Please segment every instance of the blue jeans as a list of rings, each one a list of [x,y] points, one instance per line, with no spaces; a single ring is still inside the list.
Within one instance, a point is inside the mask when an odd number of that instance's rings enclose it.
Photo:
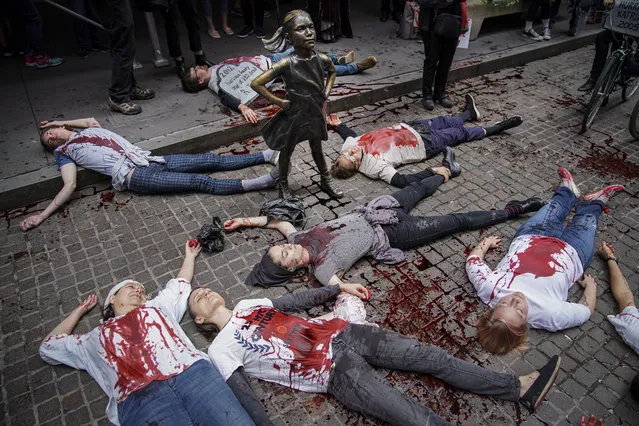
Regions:
[[[242,179],[215,179],[200,173],[207,172],[235,170],[251,166],[266,163],[262,152],[242,155],[218,155],[210,153],[196,154],[177,154],[164,156],[166,163],[162,164],[153,162],[148,166],[135,168],[128,182],[128,188],[136,193],[147,194],[173,193],[184,192],[202,192],[212,194],[225,195],[243,192]]]
[[[254,425],[254,424],[220,374],[207,360],[200,360],[181,373],[167,380],[155,381],[130,395],[122,402],[118,404],[118,415],[120,424],[125,425]]]
[[[573,247],[577,252],[582,263],[584,271],[588,268],[593,258],[595,250],[595,239],[599,217],[603,209],[604,202],[598,201],[578,201],[576,195],[568,188],[563,186],[558,189],[550,200],[516,231],[515,238],[525,235],[539,235],[558,238]],[[563,223],[576,203],[575,214],[571,222],[567,226]]]
[[[510,401],[518,401],[520,386],[517,376],[494,372],[450,355],[439,347],[422,343],[412,338],[390,331],[368,325],[351,324],[332,340],[333,358],[333,368],[329,379],[328,392],[350,409],[379,418],[391,424],[402,425],[449,425],[444,420],[427,407],[419,404],[385,382],[383,378],[375,373],[374,367],[429,374],[451,385],[474,393],[486,395]]]
[[[465,142],[483,139],[485,136],[484,129],[480,127],[464,127],[464,123],[463,119],[459,117],[443,116],[435,118],[422,120],[416,120],[406,123],[412,125],[411,123],[425,125],[430,128],[430,145],[434,151],[448,146],[452,147]]]
[[[356,64],[352,63],[344,65],[340,65],[338,62],[339,55],[335,54],[327,54],[333,63],[336,69],[337,76],[340,76],[357,74],[359,71]],[[273,64],[290,55],[294,50],[293,46],[285,51],[281,53],[275,53],[271,55],[271,60]]]

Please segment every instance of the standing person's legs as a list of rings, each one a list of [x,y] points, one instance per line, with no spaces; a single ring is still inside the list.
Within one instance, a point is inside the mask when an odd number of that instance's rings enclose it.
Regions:
[[[202,54],[202,44],[198,19],[199,17],[195,7],[195,3],[194,0],[176,0],[180,12],[187,28],[190,50],[196,54]]]
[[[572,190],[565,186],[561,186],[556,191],[552,198],[539,210],[518,229],[513,239],[523,235],[540,235],[558,238],[564,231],[564,221],[574,206],[577,201],[577,197]]]
[[[451,40],[440,39],[439,56],[439,60],[436,69],[436,73],[434,83],[433,95],[435,99],[439,99],[446,94],[446,87],[449,70],[450,70],[456,49],[457,45],[457,39]]]
[[[349,407],[382,419],[392,424],[422,425],[427,424],[448,424],[429,409],[416,403],[391,387],[375,374],[372,366],[398,370],[429,374],[454,386],[475,393],[487,395],[506,400],[517,401],[520,393],[520,383],[516,376],[497,373],[452,356],[436,346],[428,345],[394,332],[365,325],[351,325],[332,340],[334,369],[331,375],[328,391]]]
[[[133,61],[135,52],[134,26],[131,6],[129,0],[107,0],[106,4],[109,16],[110,25],[112,68],[111,85],[109,89],[109,95],[112,101],[118,104],[130,101],[130,93],[134,88]]]
[[[176,154],[163,156],[166,162],[165,165],[168,171],[190,173],[209,172],[235,170],[266,163],[266,161],[262,152],[240,155],[218,155],[210,153],[194,154]]]
[[[182,58],[182,56],[177,17],[178,19],[178,6],[179,0],[173,2],[168,10],[162,9],[162,14],[164,18],[167,42],[170,56],[175,59]]]
[[[423,66],[422,95],[424,98],[433,96],[433,84],[435,77],[435,72],[440,54],[441,39],[431,30],[427,35],[422,34],[422,39],[424,43],[425,55]]]
[[[575,214],[572,220],[566,227],[558,238],[570,245],[576,250],[582,263],[584,271],[586,270],[592,261],[595,251],[595,240],[597,229],[598,219],[602,212],[604,204],[602,201],[597,200],[595,201],[582,201],[576,204]]]
[[[255,24],[256,34],[260,29],[263,33],[264,23],[265,0],[254,0],[254,12]]]
[[[391,196],[397,200],[404,212],[408,213],[423,199],[433,194],[440,185],[444,183],[444,177],[440,175],[434,175],[420,181],[411,183],[398,191],[391,194]]]
[[[253,15],[253,4],[252,0],[242,0],[241,5],[242,7],[243,17],[245,29],[250,29],[251,34],[254,30]],[[241,37],[241,33],[237,35]],[[246,37],[247,33],[244,37]]]
[[[88,24],[80,19],[73,18],[73,29],[76,39],[79,48],[88,51],[90,47],[89,34]],[[87,16],[86,0],[70,0],[69,4],[71,9],[77,13],[83,16]]]

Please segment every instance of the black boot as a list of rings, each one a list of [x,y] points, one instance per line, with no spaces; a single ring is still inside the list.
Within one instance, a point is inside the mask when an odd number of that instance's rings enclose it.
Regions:
[[[450,178],[458,177],[461,173],[461,168],[460,164],[456,161],[456,157],[454,152],[452,148],[448,146],[445,146],[442,161],[442,165],[450,170]]]
[[[427,62],[425,59],[423,62],[422,89],[422,104],[424,108],[431,111],[435,108],[432,93],[432,78],[429,76],[427,68]]]
[[[432,95],[424,95],[421,102],[422,102],[422,104],[426,110],[432,111],[434,108],[435,107]]]
[[[591,76],[588,79],[583,85],[576,89],[579,91],[588,92],[593,90],[596,84],[596,79]]]
[[[445,108],[449,109],[453,107],[454,105],[450,98],[449,99],[448,95],[444,92],[435,97],[436,101],[442,106]]]
[[[492,126],[484,128],[485,132],[486,132],[486,136],[490,136],[498,134],[504,131],[518,126],[522,124],[523,120],[520,116],[514,116],[504,120],[496,123]]]
[[[482,117],[476,106],[473,96],[468,93],[465,97],[465,101],[466,101],[464,109],[458,116],[466,122],[479,120]]]
[[[288,183],[288,176],[280,176],[279,179],[279,184],[278,188],[279,194],[279,198],[283,199],[287,199],[295,197],[294,196],[294,195],[290,189]]]
[[[320,188],[331,197],[337,199],[342,198],[344,195],[343,191],[335,184],[330,175],[322,149],[321,141],[317,140],[318,141],[309,141],[310,146],[313,159],[316,164],[317,165],[321,180],[320,184]]]
[[[532,212],[536,212],[544,206],[544,202],[540,199],[535,197],[522,201],[516,201],[516,200],[508,202],[504,209],[508,212],[508,217],[514,217],[521,214]]]
[[[185,62],[183,58],[179,59],[180,58],[175,58],[176,66],[175,65],[176,71],[176,75],[177,73],[178,78],[182,78],[182,77],[186,71],[186,69]]]

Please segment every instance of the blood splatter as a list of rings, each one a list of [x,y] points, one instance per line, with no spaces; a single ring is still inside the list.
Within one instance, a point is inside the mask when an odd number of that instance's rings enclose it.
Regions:
[[[393,146],[400,147],[405,146],[416,147],[418,143],[416,136],[409,130],[401,126],[397,125],[392,128],[384,128],[368,132],[358,138],[358,146],[362,147],[367,154],[374,155],[378,155],[387,152]]]
[[[613,176],[630,180],[635,179],[639,177],[639,166],[627,160],[628,155],[625,152],[617,150],[613,152],[609,152],[605,148],[592,144],[590,153],[587,157],[583,158],[579,161],[579,167],[589,170],[596,173],[601,176]]]

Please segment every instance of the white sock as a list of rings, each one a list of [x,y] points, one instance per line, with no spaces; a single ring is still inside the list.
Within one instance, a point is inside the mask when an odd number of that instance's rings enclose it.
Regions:
[[[263,189],[273,187],[278,181],[272,177],[269,173],[266,174],[253,179],[242,180],[242,186],[245,192]]]
[[[544,27],[545,31],[547,29],[549,29],[550,20],[548,19],[542,19],[542,23]]]
[[[525,23],[525,27],[524,31],[527,32],[531,30],[533,25],[533,21],[526,21]]]
[[[279,153],[279,151],[271,150],[272,149],[268,149],[264,151],[262,151],[265,161],[270,163],[273,164],[273,160],[275,156]]]

